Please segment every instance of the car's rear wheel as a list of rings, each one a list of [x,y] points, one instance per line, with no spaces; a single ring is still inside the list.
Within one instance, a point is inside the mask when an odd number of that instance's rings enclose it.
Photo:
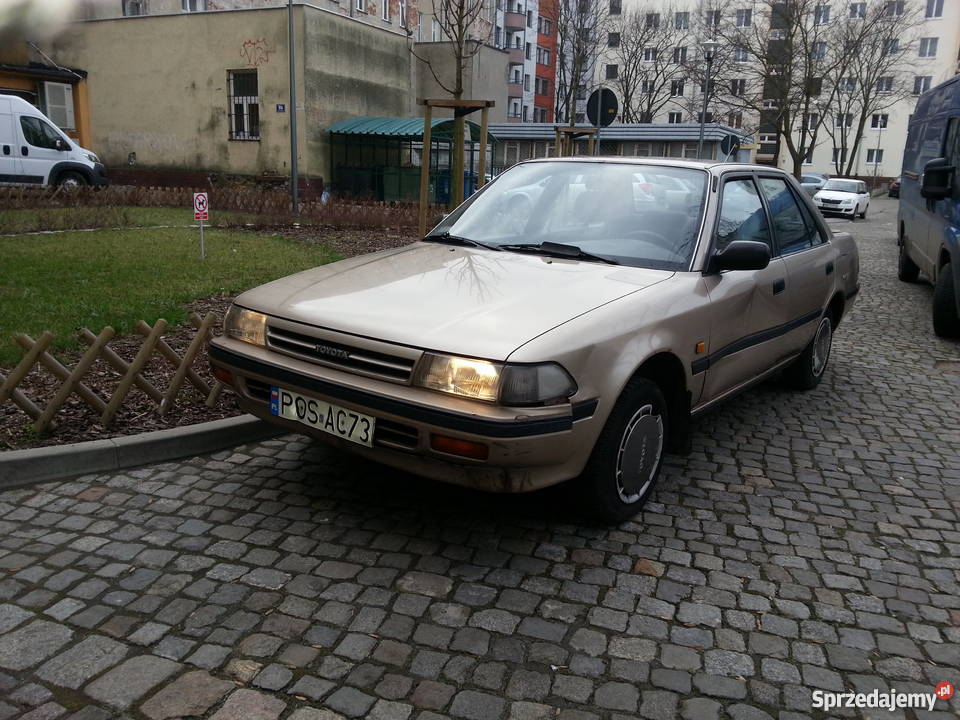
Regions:
[[[798,358],[784,372],[786,378],[790,385],[799,390],[807,390],[815,388],[820,382],[824,374],[830,355],[832,343],[833,320],[829,314],[824,314],[819,321],[814,337]]]
[[[628,383],[613,409],[595,445],[589,461],[579,480],[583,493],[583,500],[591,515],[604,522],[618,523],[632,517],[638,513],[654,488],[661,468],[668,430],[668,419],[665,399],[657,385],[645,378],[634,378]]]
[[[906,239],[902,237],[899,245],[898,268],[898,279],[904,282],[913,283],[917,281],[919,274],[919,268],[912,260],[909,256],[906,247]]]
[[[951,263],[946,263],[940,270],[934,287],[933,304],[933,324],[935,333],[940,337],[949,338],[955,338],[960,337],[960,318],[957,311],[954,280]]]

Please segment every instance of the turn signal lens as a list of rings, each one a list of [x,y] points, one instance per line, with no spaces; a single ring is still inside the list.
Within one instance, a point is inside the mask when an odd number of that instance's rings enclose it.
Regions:
[[[219,382],[225,385],[232,386],[234,385],[234,377],[231,372],[223,368],[216,366],[212,366],[212,373]]]
[[[431,448],[438,451],[454,455],[480,460],[487,460],[489,453],[489,448],[484,444],[466,440],[448,437],[443,435],[431,434]]]

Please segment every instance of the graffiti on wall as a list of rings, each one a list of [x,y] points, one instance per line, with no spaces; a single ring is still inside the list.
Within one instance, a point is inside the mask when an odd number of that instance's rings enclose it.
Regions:
[[[265,38],[258,38],[244,40],[240,53],[241,57],[245,59],[249,67],[257,67],[269,63],[269,55],[277,51],[269,47]]]

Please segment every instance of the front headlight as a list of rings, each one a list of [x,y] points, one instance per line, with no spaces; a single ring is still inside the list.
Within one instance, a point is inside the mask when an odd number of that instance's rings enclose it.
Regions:
[[[413,380],[414,385],[463,397],[511,406],[525,406],[549,404],[564,401],[576,392],[576,384],[563,368],[554,362],[532,365],[512,365],[474,359],[425,353],[419,364]]]
[[[99,160],[97,156],[92,153],[86,152],[85,154],[84,152],[85,157],[91,162],[95,163],[99,163]]]
[[[224,320],[224,335],[234,338],[259,346],[265,346],[266,315],[243,308],[232,304]]]

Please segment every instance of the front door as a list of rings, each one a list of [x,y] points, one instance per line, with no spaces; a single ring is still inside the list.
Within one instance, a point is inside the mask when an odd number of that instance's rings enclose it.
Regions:
[[[59,131],[55,129],[46,121],[37,117],[21,115],[18,120],[22,137],[22,141],[17,149],[20,156],[20,163],[27,182],[38,183],[47,182],[49,173],[53,166],[64,158],[64,153],[57,149],[57,141],[65,142]]]
[[[957,234],[958,220],[958,201],[960,201],[960,168],[957,164],[960,160],[960,117],[952,117],[948,122],[942,157],[946,158],[948,164],[957,168],[951,175],[953,194],[946,198],[934,201],[927,201],[932,207],[927,240],[927,252],[931,260],[933,274],[928,275],[934,283],[939,272],[939,262],[941,250],[949,234]]]
[[[786,286],[787,274],[783,260],[774,256],[766,269],[754,271],[728,271],[706,275],[704,279],[710,299],[712,324],[706,358],[693,368],[706,374],[701,403],[707,403],[752,380],[771,366],[780,353],[776,348],[777,338],[770,334],[783,320],[782,295]],[[773,247],[767,215],[757,186],[752,176],[726,178],[721,189],[720,214],[714,241],[714,252],[735,240],[749,240],[763,242]]]

